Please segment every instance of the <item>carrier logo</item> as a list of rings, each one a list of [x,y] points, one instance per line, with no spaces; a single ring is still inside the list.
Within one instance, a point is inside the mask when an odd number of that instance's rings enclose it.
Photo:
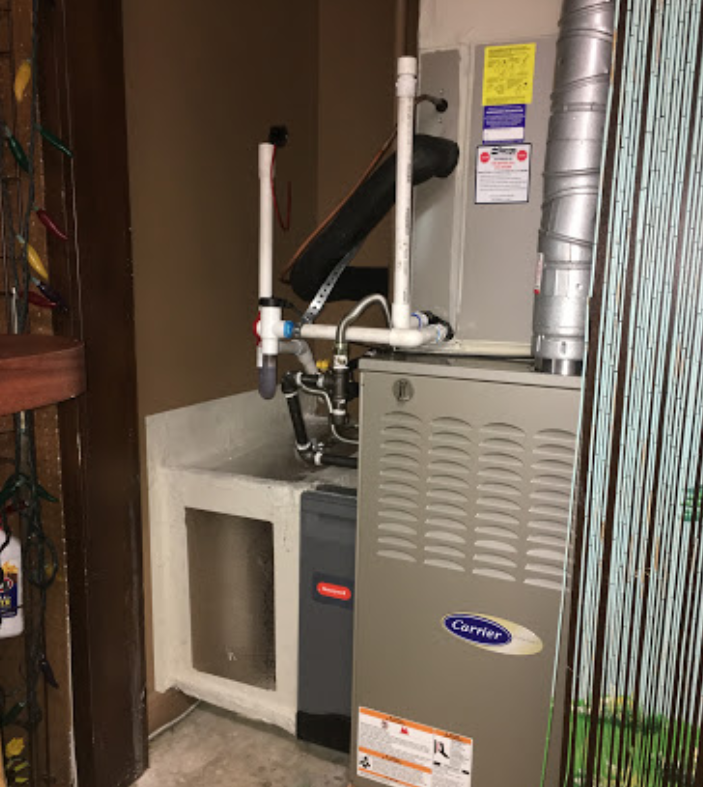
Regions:
[[[476,615],[450,615],[444,618],[444,625],[453,634],[474,644],[495,647],[507,645],[512,641],[512,636],[509,630],[493,620]]]
[[[446,630],[453,635],[470,643],[478,648],[508,655],[533,655],[539,653],[543,648],[543,643],[537,635],[520,625],[503,619],[471,613],[457,613],[448,615],[443,618],[443,624]]]

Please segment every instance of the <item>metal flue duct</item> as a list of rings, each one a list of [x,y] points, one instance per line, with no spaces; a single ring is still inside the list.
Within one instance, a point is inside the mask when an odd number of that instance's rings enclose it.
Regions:
[[[557,51],[557,61],[545,166],[543,203],[539,245],[539,270],[533,321],[533,349],[538,370],[558,374],[580,374],[584,355],[585,328],[599,200],[599,189],[605,125],[609,91],[615,4],[610,0],[564,0]]]

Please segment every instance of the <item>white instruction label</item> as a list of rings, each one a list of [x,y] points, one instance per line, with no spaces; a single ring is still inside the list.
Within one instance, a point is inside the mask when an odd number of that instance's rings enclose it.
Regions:
[[[479,146],[477,150],[476,173],[476,204],[501,204],[524,203],[529,201],[531,157],[531,144],[515,144],[513,145],[497,145]]]
[[[366,708],[360,708],[358,720],[357,775],[384,785],[407,787],[470,787],[473,750],[472,739]]]

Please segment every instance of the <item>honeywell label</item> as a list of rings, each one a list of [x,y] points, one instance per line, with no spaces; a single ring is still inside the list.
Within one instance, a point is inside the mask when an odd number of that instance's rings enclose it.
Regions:
[[[360,708],[358,722],[357,765],[357,775],[372,781],[393,787],[470,787],[473,751],[472,739],[367,708]]]
[[[515,144],[513,145],[499,145],[479,146],[477,150],[476,171],[476,204],[502,204],[525,203],[529,201],[531,157],[531,144]]]

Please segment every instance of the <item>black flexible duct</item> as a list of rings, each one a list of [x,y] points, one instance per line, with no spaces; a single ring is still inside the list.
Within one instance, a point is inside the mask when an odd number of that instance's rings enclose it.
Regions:
[[[311,300],[337,263],[372,231],[395,203],[396,159],[394,154],[386,160],[356,191],[326,228],[313,240],[297,261],[290,274],[291,285],[297,296],[304,300]],[[455,170],[459,157],[459,148],[455,142],[426,135],[415,135],[413,166],[413,184],[419,185],[434,177],[446,178]],[[350,267],[344,271],[328,300],[358,300],[372,293],[388,294],[389,271],[387,267],[358,268]]]

